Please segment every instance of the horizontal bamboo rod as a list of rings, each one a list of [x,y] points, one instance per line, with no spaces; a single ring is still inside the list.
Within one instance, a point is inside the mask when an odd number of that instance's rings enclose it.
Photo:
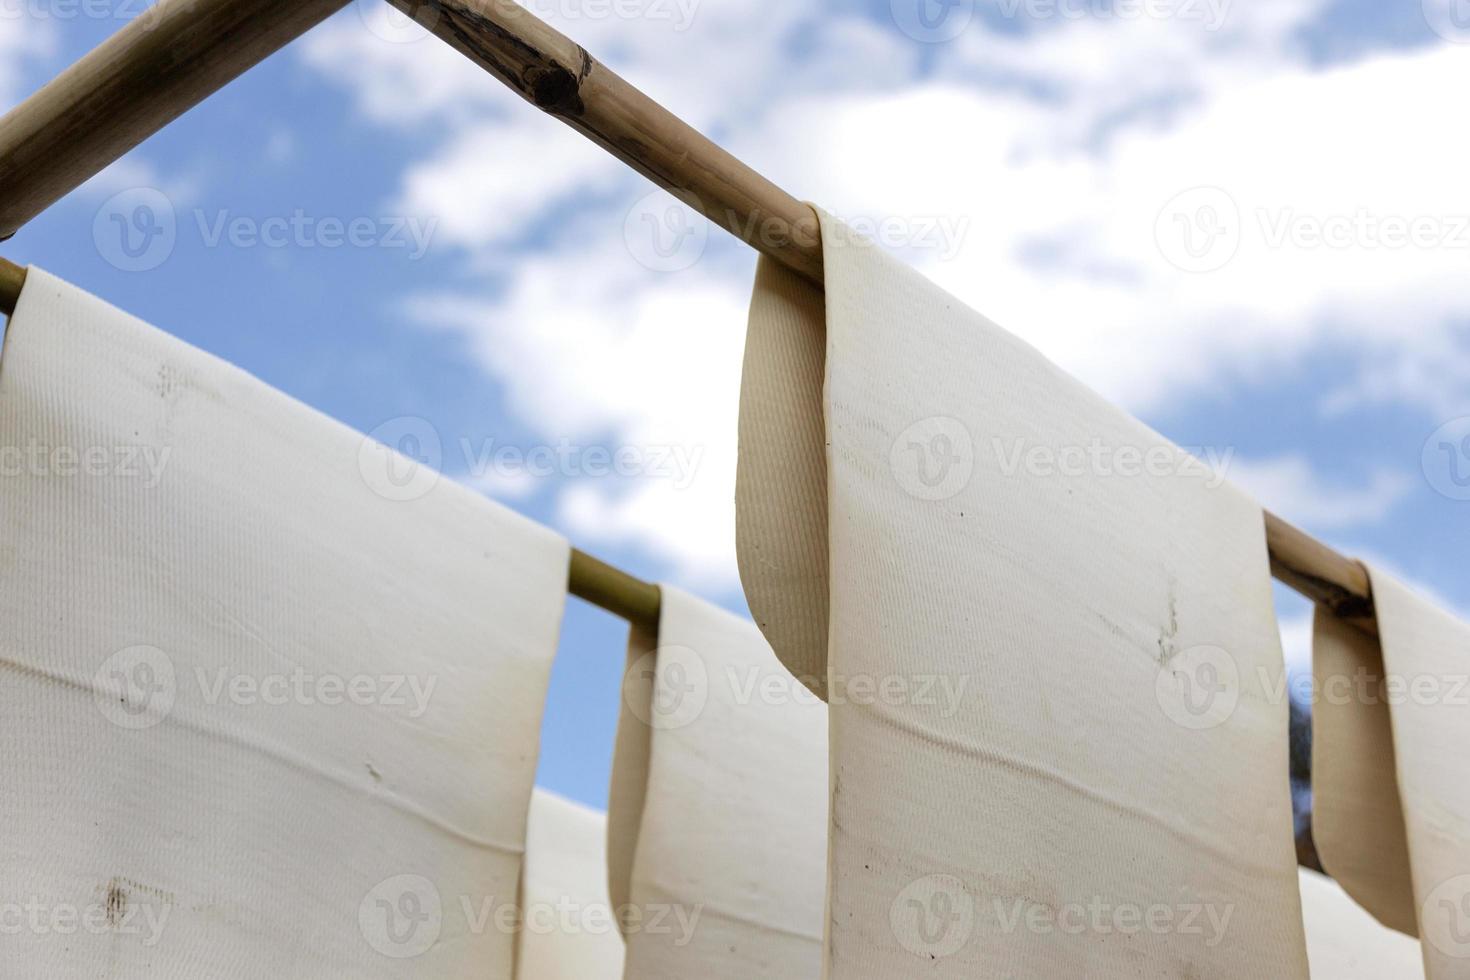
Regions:
[[[568,591],[575,596],[615,614],[653,633],[657,633],[661,603],[660,587],[639,579],[578,549],[573,549],[571,556]]]
[[[151,27],[140,17],[0,121],[0,229],[10,230],[80,184],[107,163],[341,5],[345,0],[164,0],[150,13]],[[738,160],[592,58],[580,47],[510,0],[392,0],[397,5],[536,106],[567,123],[749,244],[820,284],[823,256],[812,210]],[[1340,616],[1371,629],[1373,606],[1364,568],[1268,512],[1264,522],[1275,577]],[[656,619],[657,588],[584,555],[573,562],[572,592],[630,619]],[[0,312],[14,308],[25,271],[0,259]]]
[[[0,313],[8,316],[13,313],[25,282],[26,274],[26,269],[0,257]]]
[[[569,593],[617,615],[652,632],[657,631],[661,599],[659,587],[637,578],[580,550],[574,549],[571,554],[568,585]],[[26,278],[26,269],[0,257],[0,313],[9,316],[14,311]]]
[[[541,110],[563,121],[757,249],[819,284],[823,275],[820,239],[812,209],[738,160],[597,61],[588,52],[511,0],[390,0]],[[1371,626],[1373,607],[1367,577],[1362,567],[1269,512],[1264,516],[1273,574],[1290,587],[1357,624]]]
[[[0,119],[0,241],[12,236],[20,227],[180,115],[345,5],[348,0],[160,0]]]
[[[822,259],[819,229],[814,211],[756,172],[590,56],[578,45],[511,0],[391,0],[395,5],[542,110],[558,118],[719,225],[814,282],[822,282]]]

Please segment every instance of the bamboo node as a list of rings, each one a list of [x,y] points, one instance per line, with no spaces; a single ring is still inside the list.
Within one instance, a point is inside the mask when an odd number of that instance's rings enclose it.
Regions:
[[[542,110],[557,115],[580,115],[583,109],[583,103],[580,94],[580,79],[564,66],[554,64],[550,67],[533,69],[528,78],[533,103]]]

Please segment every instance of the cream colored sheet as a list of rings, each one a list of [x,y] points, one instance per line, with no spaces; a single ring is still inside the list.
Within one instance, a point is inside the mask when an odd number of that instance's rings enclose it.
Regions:
[[[555,534],[405,460],[224,363],[106,305],[40,270],[32,269],[0,354],[0,445],[6,468],[0,499],[0,816],[0,907],[26,909],[26,925],[3,939],[6,975],[33,977],[510,978],[515,934],[478,917],[486,903],[514,903],[547,681],[564,600],[569,546]]]
[[[1287,707],[1260,508],[1175,447],[1069,378],[1028,347],[824,216],[826,307],[818,291],[768,261],[758,271],[743,380],[738,528],[742,573],[753,612],[788,669],[825,676],[831,715],[831,847],[827,966],[835,980],[896,977],[1299,978],[1307,976],[1287,780]],[[825,330],[825,468],[805,437],[817,407],[805,384],[811,336]],[[791,502],[784,488],[826,482],[826,528],[814,524],[815,505]],[[830,635],[808,627],[823,621],[830,598]]]
[[[827,709],[783,669],[754,625],[665,585],[658,638],[635,633],[630,643],[609,810],[610,890],[615,904],[632,906],[626,923],[627,980],[795,980],[820,976],[827,826]]]
[[[1303,869],[1300,873],[1300,886],[1309,959],[1313,980],[1423,980],[1424,970],[1419,943],[1379,924],[1365,911],[1333,880],[1315,872]]]
[[[623,974],[624,945],[608,892],[606,815],[538,788],[531,799],[521,900],[522,917],[517,946],[516,975],[519,980],[619,980]]]
[[[1395,768],[1392,722],[1383,689],[1383,658],[1376,639],[1320,609],[1314,617],[1313,650],[1314,687],[1312,773],[1313,793],[1312,826],[1314,843],[1323,866],[1347,893],[1386,926],[1411,936],[1418,936],[1417,914],[1409,870],[1409,851]]]
[[[1325,780],[1314,773],[1314,826],[1324,867],[1342,880],[1346,890],[1384,923],[1421,937],[1427,976],[1432,980],[1470,978],[1470,759],[1464,751],[1470,726],[1470,627],[1426,601],[1381,570],[1370,567],[1379,636],[1378,641],[1318,618],[1314,649],[1318,695],[1314,718],[1314,768],[1325,765]]]

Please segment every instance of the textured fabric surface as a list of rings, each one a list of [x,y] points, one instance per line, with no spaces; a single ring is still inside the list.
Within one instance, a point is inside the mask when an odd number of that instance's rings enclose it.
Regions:
[[[753,624],[665,585],[658,638],[635,632],[630,643],[609,813],[610,891],[616,904],[632,905],[626,928],[628,980],[795,980],[820,976],[827,825],[826,707],[785,671]]]
[[[1287,706],[1260,508],[1199,463],[1065,375],[1029,348],[824,216],[826,272],[825,432],[830,582],[800,586],[830,596],[830,635],[813,649],[791,651],[774,632],[773,643],[795,673],[824,663],[832,732],[828,970],[836,979],[906,977],[1297,979],[1307,975],[1287,778]],[[739,523],[765,529],[740,536],[746,583],[762,564],[748,549],[758,537],[821,538],[772,488],[768,496],[742,495]],[[753,301],[752,322],[822,309],[816,296],[790,301],[803,284],[767,262]],[[790,485],[823,478],[802,446],[746,446],[741,459],[783,455]],[[797,409],[800,400],[745,398],[746,440],[793,427],[750,417]],[[748,348],[746,369],[791,379],[780,343]],[[747,381],[746,394],[792,383]]]
[[[403,459],[230,367],[33,268],[0,352],[0,445],[9,453],[0,501],[0,779],[7,789],[0,804],[0,903],[33,907],[32,924],[4,938],[5,975],[33,977],[510,977],[515,934],[478,915],[488,903],[515,905],[545,692],[565,595],[568,544],[552,533]]]
[[[1333,880],[1304,868],[1299,874],[1309,961],[1313,980],[1423,980],[1424,970],[1419,943],[1376,922]]]
[[[521,892],[522,921],[517,946],[516,973],[518,980],[619,980],[623,972],[624,946],[608,895],[606,815],[538,788],[531,800]]]
[[[1312,834],[1323,867],[1344,890],[1383,924],[1411,936],[1418,936],[1417,914],[1409,870],[1409,853],[1397,779],[1391,717],[1383,689],[1383,660],[1377,639],[1319,608],[1314,618],[1313,651]]]
[[[1315,652],[1319,682],[1335,673],[1352,677],[1356,664],[1366,665],[1368,682],[1345,685],[1347,696],[1338,698],[1325,686],[1317,699],[1330,707],[1315,724],[1314,759],[1325,761],[1337,754],[1336,768],[1355,770],[1317,787],[1314,805],[1328,816],[1329,849],[1321,853],[1328,872],[1343,868],[1347,890],[1383,921],[1409,931],[1416,916],[1429,980],[1458,980],[1470,976],[1470,759],[1465,750],[1470,714],[1465,701],[1470,687],[1470,627],[1410,591],[1390,576],[1370,566],[1379,640],[1325,629],[1319,618]],[[1392,796],[1396,786],[1400,817],[1395,819]]]
[[[826,640],[828,629],[827,493],[822,392],[825,358],[822,293],[804,280],[780,273],[777,267],[762,262],[754,291],[761,298],[749,319],[742,376],[737,477],[737,555],[742,584],[753,617],[786,667],[824,701],[826,697]]]

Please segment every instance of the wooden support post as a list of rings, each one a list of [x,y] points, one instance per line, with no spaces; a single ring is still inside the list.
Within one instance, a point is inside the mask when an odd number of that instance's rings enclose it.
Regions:
[[[160,0],[0,119],[0,241],[12,236],[20,227],[161,128],[346,4],[347,0]]]

